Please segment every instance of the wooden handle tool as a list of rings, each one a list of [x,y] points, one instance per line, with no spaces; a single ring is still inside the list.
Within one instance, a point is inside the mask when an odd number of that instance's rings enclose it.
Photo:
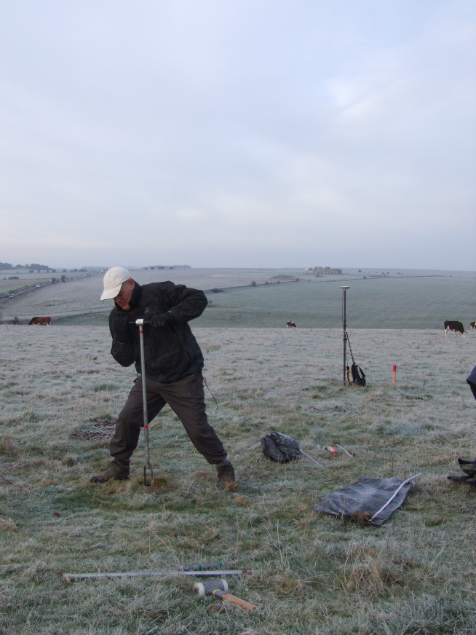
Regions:
[[[223,600],[228,600],[235,604],[236,604],[250,611],[257,608],[256,606],[250,603],[231,594],[222,591],[218,589],[213,591],[213,594]]]

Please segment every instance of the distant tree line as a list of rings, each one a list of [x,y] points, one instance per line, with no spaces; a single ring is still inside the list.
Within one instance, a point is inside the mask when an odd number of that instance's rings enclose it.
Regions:
[[[143,267],[145,270],[150,269],[152,270],[157,269],[166,269],[171,270],[169,269],[184,268],[191,268],[191,266],[189,265],[173,265],[169,266],[161,265],[156,265],[154,266],[149,266]]]
[[[9,263],[0,262],[0,269],[5,270],[24,268],[31,270],[30,272],[37,270],[38,272],[43,270],[46,271],[54,271],[51,267],[37,263],[27,264],[24,265],[18,264],[15,266]]]

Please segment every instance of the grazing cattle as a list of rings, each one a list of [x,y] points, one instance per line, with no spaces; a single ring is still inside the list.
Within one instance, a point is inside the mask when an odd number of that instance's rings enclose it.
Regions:
[[[472,330],[476,330],[476,321],[474,321],[470,323],[470,329]]]
[[[51,322],[51,317],[33,317],[29,323],[29,325],[51,325],[52,321]]]
[[[455,335],[455,337],[460,334],[464,337],[466,334],[464,327],[462,323],[458,321],[444,321],[445,335],[446,336],[447,331],[454,331]]]
[[[287,321],[286,323],[286,327],[289,328],[297,328],[296,324],[292,321]]]

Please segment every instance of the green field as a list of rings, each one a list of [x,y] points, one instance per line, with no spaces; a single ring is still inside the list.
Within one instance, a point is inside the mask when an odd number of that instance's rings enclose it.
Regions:
[[[347,320],[349,328],[396,329],[442,329],[444,320],[459,320],[469,331],[469,324],[476,319],[476,279],[469,277],[436,277],[425,277],[354,279],[347,283],[351,286],[347,293]],[[284,327],[287,320],[293,320],[300,328],[337,328],[341,326],[342,284],[346,284],[345,280],[318,281],[312,278],[311,282],[260,285],[225,289],[219,293],[207,292],[209,306],[203,315],[194,322],[194,326],[211,327],[264,328]],[[107,313],[90,313],[59,319],[57,323],[67,325],[107,325]]]
[[[410,329],[442,328],[444,320],[460,320],[469,330],[469,323],[476,319],[476,280],[472,278],[441,278],[437,277],[419,278],[352,280],[347,295],[347,320],[350,328],[373,328]],[[341,326],[342,282],[332,281],[319,283],[298,283],[262,286],[227,290],[222,293],[208,295],[211,304],[205,313],[195,324],[202,326],[281,327],[288,319],[296,322],[298,327],[336,328]]]

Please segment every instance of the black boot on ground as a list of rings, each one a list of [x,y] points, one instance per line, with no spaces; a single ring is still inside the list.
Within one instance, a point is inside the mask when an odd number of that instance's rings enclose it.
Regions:
[[[94,476],[90,480],[90,482],[95,483],[104,483],[112,479],[117,480],[125,480],[129,479],[130,469],[129,463],[124,463],[117,460],[113,460],[109,465],[106,470]]]
[[[225,459],[225,461],[220,464],[216,465],[217,473],[217,483],[218,489],[223,490],[236,482],[234,470],[232,463],[229,459]]]

